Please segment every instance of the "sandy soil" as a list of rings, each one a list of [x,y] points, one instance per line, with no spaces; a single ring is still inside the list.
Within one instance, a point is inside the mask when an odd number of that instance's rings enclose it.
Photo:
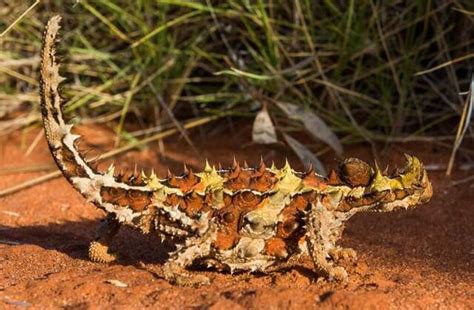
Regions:
[[[7,197],[0,199],[0,308],[35,307],[93,308],[98,306],[135,307],[235,309],[250,308],[294,309],[329,308],[374,309],[383,308],[439,308],[474,309],[474,184],[454,187],[442,172],[430,172],[435,190],[432,202],[414,210],[383,214],[358,214],[348,224],[341,244],[356,249],[360,257],[356,264],[346,264],[351,279],[347,285],[315,280],[310,261],[304,259],[297,268],[285,268],[270,274],[224,274],[209,270],[194,270],[212,278],[212,285],[198,288],[175,287],[140,267],[140,263],[162,264],[171,245],[162,244],[152,236],[144,236],[124,228],[116,240],[116,248],[122,255],[121,263],[110,265],[91,263],[86,256],[87,246],[103,213],[87,202],[61,177]],[[293,164],[298,162],[294,156],[282,146],[266,147],[238,143],[228,138],[229,133],[209,133],[193,137],[198,153],[193,152],[183,141],[165,140],[164,156],[157,155],[158,145],[139,151],[131,152],[114,161],[119,166],[133,168],[135,161],[143,167],[153,167],[163,176],[168,166],[175,172],[182,172],[182,160],[197,168],[206,156],[212,162],[231,163],[233,153],[238,159],[256,163],[262,153],[267,161],[274,160],[281,165],[286,155]],[[40,131],[36,131],[0,138],[0,167],[22,166],[53,163],[43,137],[28,157],[25,152]],[[427,164],[445,164],[448,153],[428,145],[395,145],[380,157],[384,163],[401,162],[403,152],[415,153]],[[112,148],[110,132],[99,128],[81,129],[88,145],[100,152]],[[36,173],[0,175],[0,188],[5,188],[42,174]],[[346,156],[358,156],[366,160],[371,159],[369,147],[357,146],[346,150]],[[244,129],[242,133],[232,133],[243,142],[250,140],[248,130]],[[334,166],[336,160],[330,154],[322,158],[326,164]],[[468,176],[468,172],[455,171],[452,180]],[[105,161],[100,167],[109,166]]]

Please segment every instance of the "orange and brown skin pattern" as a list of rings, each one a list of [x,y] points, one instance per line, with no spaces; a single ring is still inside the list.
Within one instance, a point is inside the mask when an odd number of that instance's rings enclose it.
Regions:
[[[355,251],[338,247],[337,242],[341,237],[345,222],[358,212],[369,211],[383,212],[411,208],[428,201],[432,194],[432,187],[422,163],[415,157],[407,156],[406,166],[392,175],[387,175],[358,159],[346,159],[325,178],[311,170],[304,172],[295,172],[287,162],[283,168],[268,167],[262,162],[254,168],[236,163],[228,169],[217,169],[207,163],[203,171],[195,173],[186,169],[181,176],[169,175],[162,180],[153,173],[146,175],[142,172],[116,174],[112,165],[106,172],[101,172],[82,156],[77,146],[78,136],[72,132],[73,126],[65,122],[62,110],[63,100],[59,93],[59,84],[65,79],[60,76],[55,50],[61,17],[55,16],[48,21],[43,36],[40,71],[40,87],[41,109],[46,137],[52,156],[67,180],[88,200],[108,214],[97,231],[97,237],[89,246],[89,258],[95,262],[110,263],[119,257],[109,249],[113,239],[121,226],[134,228],[146,234],[154,234],[163,239],[175,241],[178,246],[158,272],[160,276],[178,285],[196,285],[208,283],[208,279],[198,274],[191,274],[185,269],[197,261],[229,271],[267,271],[270,266],[291,260],[301,255],[310,255],[318,275],[343,281],[347,280],[347,271],[336,263],[339,259],[355,257]]]

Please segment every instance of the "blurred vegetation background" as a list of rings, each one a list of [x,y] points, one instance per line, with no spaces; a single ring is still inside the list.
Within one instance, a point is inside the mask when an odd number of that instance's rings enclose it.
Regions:
[[[66,109],[68,115],[83,123],[107,123],[117,132],[117,145],[140,140],[174,127],[192,144],[185,128],[219,119],[218,125],[225,129],[230,119],[245,118],[254,123],[254,142],[269,143],[284,139],[301,157],[307,155],[299,142],[290,136],[293,131],[306,130],[312,138],[324,140],[339,154],[341,143],[407,141],[438,136],[454,136],[463,110],[464,98],[460,93],[468,90],[474,56],[474,2],[470,0],[357,1],[322,0],[318,1],[238,0],[225,1],[142,0],[0,1],[0,133],[39,126],[38,69],[42,30],[48,18],[58,13],[63,16],[60,50],[63,74],[67,79],[63,92],[68,101]]]

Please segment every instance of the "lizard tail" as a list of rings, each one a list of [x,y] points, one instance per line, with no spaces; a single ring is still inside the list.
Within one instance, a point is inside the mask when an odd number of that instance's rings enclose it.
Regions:
[[[73,125],[65,122],[62,111],[62,99],[59,92],[59,84],[65,79],[59,75],[59,64],[56,58],[55,44],[60,26],[61,16],[54,16],[48,21],[43,34],[40,71],[40,88],[41,110],[47,141],[53,157],[59,168],[70,183],[90,201],[109,212],[114,213],[120,218],[120,214],[128,214],[128,210],[144,209],[150,201],[153,190],[141,180],[140,176],[132,175],[126,179],[122,176],[115,176],[112,168],[106,173],[100,173],[90,165],[80,153],[77,146],[77,142],[80,136],[76,135],[71,132]]]
[[[57,36],[60,26],[61,16],[54,16],[48,21],[43,34],[40,71],[40,87],[41,111],[43,118],[43,123],[48,144],[54,159],[66,178],[70,181],[75,177],[83,177],[92,178],[96,172],[85,160],[78,151],[77,144],[78,136],[71,133],[72,125],[65,123],[62,111],[62,99],[59,93],[59,84],[65,79],[59,75],[59,65],[56,59],[55,44],[57,40]]]

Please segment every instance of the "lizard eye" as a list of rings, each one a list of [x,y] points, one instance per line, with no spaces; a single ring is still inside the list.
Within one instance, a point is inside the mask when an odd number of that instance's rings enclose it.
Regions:
[[[358,186],[368,186],[373,176],[373,170],[368,164],[361,160],[354,158],[350,158],[345,160],[340,164],[339,169],[342,180],[348,184],[355,187]]]

